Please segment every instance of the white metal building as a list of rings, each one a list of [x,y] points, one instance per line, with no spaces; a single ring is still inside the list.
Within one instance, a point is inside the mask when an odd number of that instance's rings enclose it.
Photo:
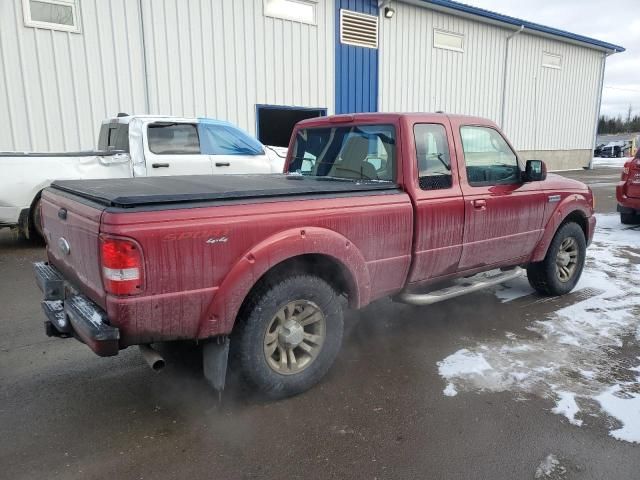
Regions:
[[[0,150],[73,150],[94,148],[100,121],[118,112],[162,114],[193,117],[206,116],[231,121],[268,143],[283,144],[296,120],[310,116],[361,111],[443,111],[489,117],[501,126],[525,158],[542,158],[555,169],[587,166],[592,156],[606,56],[625,49],[614,45],[447,0],[0,0],[0,111],[3,119],[0,131]]]

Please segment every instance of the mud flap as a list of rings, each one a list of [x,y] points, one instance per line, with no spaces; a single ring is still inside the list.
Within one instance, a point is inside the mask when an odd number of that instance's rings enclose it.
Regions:
[[[220,395],[224,389],[226,377],[230,341],[228,336],[212,338],[203,345],[203,367],[205,379]]]

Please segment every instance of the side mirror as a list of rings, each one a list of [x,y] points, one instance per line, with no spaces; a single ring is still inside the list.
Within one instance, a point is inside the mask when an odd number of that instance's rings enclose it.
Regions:
[[[546,179],[547,175],[547,171],[545,163],[541,160],[527,160],[526,165],[525,171],[523,177],[523,182],[531,182],[542,181]]]

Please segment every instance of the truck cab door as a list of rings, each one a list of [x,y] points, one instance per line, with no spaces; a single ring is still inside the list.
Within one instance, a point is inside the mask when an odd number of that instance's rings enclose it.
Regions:
[[[147,176],[193,175],[212,174],[212,169],[210,156],[201,153],[200,144],[196,125],[192,123],[176,122],[155,122],[147,125],[146,130],[147,134],[144,148]]]
[[[498,130],[488,126],[468,125],[458,125],[455,144],[464,157],[461,182],[465,205],[465,227],[462,256],[459,267],[460,271],[478,268],[513,265],[529,257],[543,234],[543,220],[546,198],[538,182],[524,183],[520,164],[514,151]]]
[[[458,166],[452,153],[455,149],[448,121],[446,124],[434,123],[417,123],[413,125],[415,144],[407,151],[407,157],[417,169],[408,168],[414,178],[406,180],[418,186],[413,188],[415,205],[413,261],[408,280],[409,283],[420,282],[457,272],[463,246],[464,220],[464,202],[458,179]]]
[[[272,173],[270,158],[263,154],[261,155],[211,155],[213,167],[213,174],[259,174]]]
[[[256,174],[273,173],[272,162],[266,154],[264,148],[261,143],[247,133],[229,123],[207,119],[202,119],[198,126],[202,152],[210,156],[213,174]]]

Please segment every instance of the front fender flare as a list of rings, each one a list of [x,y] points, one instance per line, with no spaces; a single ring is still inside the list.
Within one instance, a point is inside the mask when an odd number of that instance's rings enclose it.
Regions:
[[[274,235],[259,243],[243,254],[227,274],[217,290],[209,307],[201,319],[198,331],[198,338],[206,338],[214,335],[227,334],[231,332],[241,305],[251,290],[262,276],[281,262],[306,254],[320,254],[329,256],[338,262],[349,276],[350,292],[350,306],[357,308],[369,303],[371,287],[370,274],[363,256],[357,247],[343,235],[331,230],[315,227],[290,229]]]
[[[576,211],[583,215],[586,220],[592,215],[589,203],[585,196],[578,194],[571,194],[564,198],[556,207],[554,211],[551,215],[546,225],[542,236],[532,254],[530,261],[533,263],[542,261],[545,258],[547,251],[556,232],[569,215]]]

